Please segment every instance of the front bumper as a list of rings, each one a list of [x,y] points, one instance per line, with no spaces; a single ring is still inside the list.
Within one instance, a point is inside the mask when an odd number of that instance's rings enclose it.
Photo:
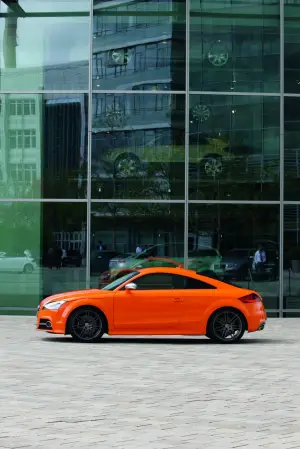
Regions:
[[[39,309],[37,315],[36,326],[36,330],[53,333],[58,334],[65,334],[66,323],[62,316],[62,315],[59,311],[55,311]]]

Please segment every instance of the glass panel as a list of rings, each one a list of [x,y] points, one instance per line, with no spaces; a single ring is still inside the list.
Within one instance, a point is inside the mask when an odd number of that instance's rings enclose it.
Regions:
[[[87,95],[83,94],[74,95],[30,94],[16,94],[0,95],[1,106],[0,119],[0,198],[86,198],[87,122]]]
[[[86,287],[86,204],[53,204],[2,202],[0,208],[0,314],[3,310],[15,312],[20,311],[25,312],[36,308],[41,299],[52,294],[73,290],[81,289]]]
[[[255,290],[262,295],[266,309],[279,309],[279,275],[278,271],[279,263],[279,206],[269,205],[202,205],[190,204],[189,209],[189,268],[213,277],[218,277],[241,287]],[[194,252],[201,248],[213,248],[215,256],[201,256],[195,257]]]
[[[92,175],[92,197],[97,199],[102,198],[179,199],[184,197],[185,125],[185,95],[158,94],[97,94],[93,96]]]
[[[117,2],[113,5],[109,2],[101,2],[94,0],[94,28],[93,51],[93,89],[110,90],[123,89],[130,90],[185,90],[185,1],[161,0],[145,0],[126,2]]]
[[[280,144],[279,118],[280,114],[278,97],[206,95],[201,96],[195,94],[190,96],[190,111],[189,184],[189,191],[190,199],[207,200],[279,200],[279,166]]]
[[[89,0],[58,1],[46,0],[41,1],[33,0],[8,1],[9,6],[0,1],[0,89],[5,90],[55,90],[88,89],[89,27]]]
[[[11,309],[20,310],[24,312],[29,308],[36,308],[40,300],[42,290],[41,277],[41,271],[39,261],[41,242],[41,205],[37,203],[0,203],[0,233],[1,237],[0,242],[0,314],[4,307],[7,312]]]
[[[289,309],[300,309],[300,282],[299,284],[300,276],[300,205],[285,205],[284,210],[284,291],[284,308]]]
[[[285,97],[284,102],[284,143],[285,147],[284,154],[284,183],[285,181],[284,192],[285,200],[298,201],[300,193],[300,148],[299,144],[300,132],[300,112],[299,108],[300,104],[300,98]]]
[[[86,285],[86,204],[70,203],[44,203],[41,208],[42,231],[41,242],[40,263],[43,275],[43,297],[58,293],[67,291],[85,289]]]
[[[184,224],[184,206],[179,204],[160,204],[150,203],[146,204],[120,203],[102,204],[94,203],[92,207],[91,276],[91,283],[93,287],[103,286],[120,276],[129,272],[135,268],[159,266],[176,266],[183,264],[184,248],[183,228]]]
[[[280,27],[279,12],[279,1],[254,0],[250,2],[246,0],[191,0],[190,51],[190,85],[192,90],[221,91],[238,91],[279,92],[279,52],[280,46],[279,31]]]
[[[284,0],[285,7],[284,38],[285,42],[284,51],[284,73],[285,93],[300,93],[300,66],[299,62],[300,50],[300,4],[298,0]]]

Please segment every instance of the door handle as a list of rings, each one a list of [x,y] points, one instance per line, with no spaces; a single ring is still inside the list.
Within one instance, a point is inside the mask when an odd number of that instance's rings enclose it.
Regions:
[[[183,301],[183,299],[179,298],[174,298],[174,300],[172,301],[182,303]]]

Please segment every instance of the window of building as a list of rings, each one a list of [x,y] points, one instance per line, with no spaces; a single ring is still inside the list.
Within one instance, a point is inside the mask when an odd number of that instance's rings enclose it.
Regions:
[[[26,129],[22,130],[9,130],[9,148],[12,149],[35,148],[36,148],[36,130],[34,129]]]
[[[36,113],[36,104],[34,99],[11,99],[9,103],[9,107],[10,115],[15,116],[21,116],[26,115],[24,116],[35,115]]]
[[[9,167],[9,178],[13,181],[21,182],[25,181],[31,183],[37,179],[36,166],[35,164],[10,164]]]

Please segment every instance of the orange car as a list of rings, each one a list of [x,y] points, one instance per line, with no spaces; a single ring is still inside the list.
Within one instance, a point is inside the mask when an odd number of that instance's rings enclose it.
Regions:
[[[199,275],[192,271],[181,268],[159,268],[155,267],[131,272],[109,284],[101,290],[95,289],[58,294],[44,299],[39,306],[37,317],[37,329],[57,334],[71,334],[74,339],[83,342],[94,342],[99,340],[104,333],[111,335],[204,335],[216,341],[224,343],[231,343],[239,341],[246,330],[252,332],[264,329],[266,319],[266,314],[261,298],[256,292],[224,283],[220,281]]]

